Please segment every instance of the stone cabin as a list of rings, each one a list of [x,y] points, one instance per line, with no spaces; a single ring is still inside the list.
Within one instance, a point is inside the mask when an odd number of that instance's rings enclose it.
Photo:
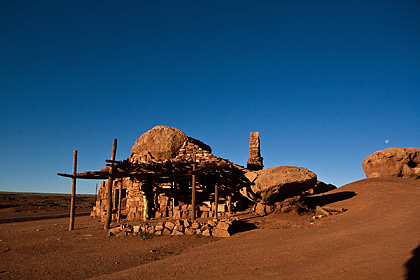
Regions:
[[[213,155],[210,147],[199,140],[186,136],[185,133],[175,128],[164,126],[158,126],[143,134],[136,142],[132,149],[130,158],[116,165],[117,170],[123,174],[127,174],[114,179],[112,186],[112,218],[132,220],[168,217],[176,219],[192,217],[192,188],[194,183],[195,192],[196,218],[203,217],[223,216],[232,211],[240,210],[244,202],[244,198],[238,193],[243,184],[244,179],[243,174],[248,170],[243,167]],[[248,161],[249,169],[256,170],[263,168],[259,145],[259,133],[251,133],[250,150],[250,157]],[[93,208],[91,215],[105,221],[107,205],[105,182],[101,182],[101,186],[98,192],[96,204]],[[129,172],[123,166],[129,166]]]

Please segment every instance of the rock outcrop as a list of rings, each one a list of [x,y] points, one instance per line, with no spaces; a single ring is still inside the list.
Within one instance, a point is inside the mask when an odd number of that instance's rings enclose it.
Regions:
[[[240,193],[244,196],[255,202],[258,202],[262,204],[271,204],[280,196],[294,196],[302,194],[302,192],[313,188],[317,183],[317,175],[305,168],[290,166],[280,166],[278,167],[269,168],[258,171],[250,171],[245,174],[246,178],[252,183],[249,187],[245,187],[240,190]]]
[[[384,150],[378,151],[366,157],[362,163],[362,166],[367,178],[376,177],[398,177],[407,178],[420,179],[420,149],[416,148],[389,148]]]
[[[146,132],[139,137],[136,141],[134,145],[131,150],[131,157],[139,160],[141,159],[145,159],[168,160],[174,157],[180,148],[188,139],[187,135],[179,129],[167,126],[157,126],[152,129]]]

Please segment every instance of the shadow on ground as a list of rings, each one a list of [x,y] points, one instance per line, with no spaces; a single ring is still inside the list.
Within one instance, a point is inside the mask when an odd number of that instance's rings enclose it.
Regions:
[[[234,234],[251,230],[259,228],[255,225],[256,224],[246,221],[242,221],[238,220],[240,221],[236,221],[232,230],[231,234]]]
[[[337,193],[320,195],[316,196],[309,196],[305,198],[305,204],[312,208],[318,205],[322,206],[339,201],[341,201],[349,199],[357,195],[355,192],[349,191],[344,191]]]
[[[405,264],[407,271],[405,280],[411,280],[420,279],[420,244],[417,248],[412,251],[413,257],[407,261],[407,263]]]

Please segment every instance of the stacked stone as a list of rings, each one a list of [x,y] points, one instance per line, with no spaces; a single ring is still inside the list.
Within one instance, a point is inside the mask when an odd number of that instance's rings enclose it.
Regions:
[[[159,204],[159,208],[155,211],[155,218],[171,217],[174,219],[187,219],[192,218],[192,204],[185,204],[181,206],[172,206],[172,201],[167,195],[161,194],[158,199]],[[214,203],[211,203],[211,207],[205,205],[201,205],[197,207],[197,217],[204,218],[208,218],[214,216]],[[218,213],[222,216],[226,214],[226,204],[218,204]],[[210,204],[209,200],[207,204]]]
[[[259,170],[263,169],[263,158],[261,157],[260,150],[260,145],[259,132],[251,132],[250,137],[249,154],[250,154],[249,158],[247,162],[247,168],[250,170]]]
[[[193,143],[189,142],[185,142],[181,148],[179,150],[177,156],[174,158],[178,160],[183,159],[190,159],[195,153],[196,162],[204,161],[209,160],[211,161],[212,159],[217,160],[215,156],[210,153],[212,152],[203,149],[197,145]]]
[[[103,222],[105,221],[106,213],[106,202],[107,204],[106,195],[105,182],[101,182],[100,187],[98,191],[97,197],[96,204],[93,208],[91,212],[91,216],[101,218],[101,222]]]
[[[143,192],[141,191],[141,187],[142,183],[136,180],[134,180],[131,182],[126,184],[127,192],[127,219],[130,220],[141,219],[143,216],[144,205]]]
[[[188,219],[178,219],[173,222],[169,221],[163,222],[159,222],[155,225],[150,225],[146,222],[139,225],[132,225],[126,224],[109,230],[109,236],[116,236],[139,235],[153,235],[157,236],[178,235],[199,235],[221,237],[230,237],[234,228],[235,220],[226,220],[222,221],[210,219],[207,222],[201,223],[197,221],[192,221]]]

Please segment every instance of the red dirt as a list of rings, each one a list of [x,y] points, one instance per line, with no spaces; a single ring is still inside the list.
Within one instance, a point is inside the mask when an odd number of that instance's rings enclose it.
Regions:
[[[309,201],[330,206],[343,207],[349,210],[341,214],[325,217],[310,224],[308,216],[278,215],[255,219],[259,225],[259,229],[238,233],[229,238],[221,238],[188,236],[158,237],[146,240],[131,236],[119,238],[107,237],[100,224],[85,217],[76,219],[77,231],[67,232],[68,219],[60,219],[4,224],[0,224],[0,250],[2,257],[0,268],[0,277],[7,279],[41,278],[46,279],[79,279],[95,277],[102,279],[171,279],[175,277],[217,279],[260,279],[269,277],[275,279],[419,279],[420,257],[420,181],[411,179],[391,178],[371,178],[352,183],[324,194],[312,197]]]

